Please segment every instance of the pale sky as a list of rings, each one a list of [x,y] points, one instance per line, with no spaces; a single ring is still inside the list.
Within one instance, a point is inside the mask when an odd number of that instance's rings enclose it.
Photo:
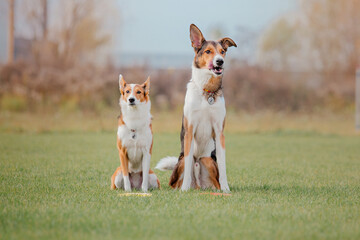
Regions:
[[[184,0],[179,1],[169,0],[126,0],[118,0],[120,11],[122,24],[118,43],[116,47],[116,51],[138,53],[192,54],[189,37],[189,25],[192,23],[196,24],[208,39],[212,28],[220,28],[224,35],[232,38],[236,41],[239,35],[238,29],[240,26],[258,33],[265,29],[270,23],[283,14],[290,12],[297,7],[297,0],[236,0],[222,1],[208,0],[204,1]]]
[[[254,54],[251,49],[255,49],[259,35],[275,20],[282,15],[291,12],[297,8],[297,0],[225,0],[221,1],[209,0],[204,1],[186,0],[114,0],[115,3],[113,11],[120,16],[120,28],[118,23],[118,19],[112,18],[109,12],[109,19],[114,24],[110,24],[110,30],[114,37],[112,53],[116,56],[120,53],[143,54],[157,54],[192,55],[194,50],[190,47],[189,32],[189,27],[192,22],[200,28],[207,39],[211,39],[211,31],[215,28],[220,29],[224,37],[230,37],[239,44],[237,49],[231,49],[230,55],[235,56],[246,55],[246,51],[248,51],[246,58],[250,59]],[[241,38],[239,28],[248,30],[256,35],[250,45],[252,46],[245,46],[240,43]],[[0,44],[5,47],[6,36],[5,32],[0,33]],[[6,20],[5,14],[0,14],[0,26],[4,28]],[[0,46],[1,55],[0,58],[5,60],[5,48]],[[21,21],[18,21],[16,34],[20,33],[19,32]],[[102,6],[106,9],[105,5],[110,2],[103,1]],[[0,12],[4,13],[4,7],[1,7]],[[27,0],[19,0],[19,3]],[[53,9],[53,11],[58,11],[58,9]],[[20,12],[18,17],[21,17]]]

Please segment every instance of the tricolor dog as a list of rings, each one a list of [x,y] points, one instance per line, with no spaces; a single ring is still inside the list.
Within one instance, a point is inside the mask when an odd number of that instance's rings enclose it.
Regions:
[[[224,98],[222,88],[222,82],[226,51],[229,47],[236,46],[235,42],[229,38],[223,38],[218,41],[206,41],[199,28],[192,24],[190,27],[190,37],[192,46],[195,52],[195,55],[192,66],[192,77],[187,86],[182,124],[181,137],[181,152],[179,158],[169,157],[162,159],[158,164],[156,168],[161,170],[172,169],[173,171],[169,184],[174,188],[180,188],[184,191],[194,188],[206,188],[210,187],[220,189],[226,192],[230,191],[227,180],[225,158],[225,141],[223,133],[224,129],[226,111]]]
[[[117,146],[119,153],[120,161],[120,165],[112,176],[111,181],[111,189],[123,189],[130,192],[132,188],[140,189],[145,192],[150,188],[160,188],[160,182],[150,168],[150,162],[152,151],[153,138],[151,121],[152,117],[150,113],[151,105],[149,95],[150,77],[142,85],[132,84],[127,84],[121,74],[119,77],[119,86],[121,95],[119,103],[121,110],[121,115],[118,121],[117,142]]]

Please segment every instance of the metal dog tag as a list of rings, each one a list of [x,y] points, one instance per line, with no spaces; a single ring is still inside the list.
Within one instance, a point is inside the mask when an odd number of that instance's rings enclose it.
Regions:
[[[210,105],[213,105],[215,101],[214,97],[213,96],[209,96],[207,100]]]

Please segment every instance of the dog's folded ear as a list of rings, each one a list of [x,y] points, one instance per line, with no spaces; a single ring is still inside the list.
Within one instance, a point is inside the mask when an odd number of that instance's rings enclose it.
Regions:
[[[237,47],[236,43],[230,38],[226,37],[224,38],[223,38],[218,41],[226,52],[227,50],[228,47],[233,47],[231,46]]]
[[[204,38],[202,33],[198,27],[194,24],[191,24],[190,27],[190,37],[192,45],[192,46],[196,52],[201,49],[202,46],[205,41],[205,38]]]
[[[121,94],[123,95],[123,92],[126,85],[126,83],[122,75],[120,73],[119,78],[119,89]]]
[[[143,89],[144,87],[145,94],[149,94],[150,86],[150,77],[149,75],[147,79],[142,85]]]

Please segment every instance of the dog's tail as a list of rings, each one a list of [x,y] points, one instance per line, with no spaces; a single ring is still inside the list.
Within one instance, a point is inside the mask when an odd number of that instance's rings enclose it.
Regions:
[[[163,171],[169,170],[173,170],[175,167],[178,161],[178,158],[174,157],[169,157],[169,156],[160,160],[157,164],[155,168],[156,169]]]

